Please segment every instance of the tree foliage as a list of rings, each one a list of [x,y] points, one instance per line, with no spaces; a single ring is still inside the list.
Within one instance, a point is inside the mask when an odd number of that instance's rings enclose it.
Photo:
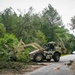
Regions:
[[[0,61],[6,61],[11,60],[11,57],[14,57],[14,49],[17,45],[18,43],[18,39],[12,34],[5,34],[4,37],[0,38]]]
[[[31,6],[28,12],[23,14],[22,13],[18,15],[17,14],[10,6],[10,8],[6,8],[3,12],[0,12],[0,60],[3,56],[4,59],[9,58],[6,60],[10,59],[11,56],[13,56],[14,49],[17,45],[18,44],[18,40],[22,39],[25,43],[30,43],[35,42],[40,44],[41,45],[48,42],[53,41],[57,42],[60,39],[58,38],[62,38],[63,41],[65,45],[68,50],[68,52],[70,52],[75,49],[75,39],[74,41],[75,37],[75,36],[74,36],[71,34],[69,32],[63,25],[61,16],[59,14],[56,9],[55,9],[49,4],[47,8],[45,8],[42,12],[42,14],[34,13],[33,14],[33,9]],[[27,61],[28,57],[28,52],[29,54],[30,49],[26,49],[29,51],[18,53],[18,60],[23,61]],[[73,29],[75,28],[75,18],[74,16],[71,20]]]
[[[53,41],[57,40],[55,38],[56,31],[55,30],[56,25],[57,27],[62,25],[62,23],[61,18],[56,10],[50,5],[49,4],[47,9],[46,7],[43,11],[43,17],[42,15],[43,23],[42,30],[47,37],[48,42],[49,41],[53,40]]]
[[[3,37],[6,31],[6,29],[3,24],[0,23],[0,38]]]
[[[74,15],[71,19],[71,24],[70,24],[73,30],[74,28],[75,30],[75,17]]]

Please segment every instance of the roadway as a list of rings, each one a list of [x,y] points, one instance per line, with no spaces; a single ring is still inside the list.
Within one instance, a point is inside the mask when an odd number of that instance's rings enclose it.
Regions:
[[[61,57],[59,62],[54,62],[53,60],[49,62],[43,62],[41,63],[48,64],[47,66],[44,66],[32,72],[30,72],[22,75],[74,75],[74,74],[70,68],[69,68],[67,64],[70,62],[68,61],[74,61],[75,59],[75,55],[65,55],[67,56],[63,56]]]

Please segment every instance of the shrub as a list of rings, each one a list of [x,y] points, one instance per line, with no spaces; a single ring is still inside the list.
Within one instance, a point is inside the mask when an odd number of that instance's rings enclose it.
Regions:
[[[17,71],[18,71],[25,67],[26,66],[25,63],[15,62],[10,62],[12,61],[6,62],[7,61],[4,61],[0,62],[0,69],[13,69]]]
[[[31,50],[32,49],[28,48],[26,49],[22,52],[18,52],[17,57],[17,61],[25,62],[29,62],[30,61],[29,56],[30,55],[28,55]]]
[[[17,38],[12,34],[5,34],[3,38],[0,38],[0,61],[5,61],[3,60],[8,61],[9,60],[10,61],[12,56],[13,58],[14,56],[14,48],[17,46],[18,42]]]

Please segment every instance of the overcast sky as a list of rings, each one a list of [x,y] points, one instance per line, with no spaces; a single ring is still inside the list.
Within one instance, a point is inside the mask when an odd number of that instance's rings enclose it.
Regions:
[[[64,23],[65,24],[70,23],[71,16],[72,18],[75,14],[75,0],[0,0],[0,11],[3,11],[5,8],[12,7],[16,12],[18,8],[19,9],[23,10],[28,11],[29,7],[33,6],[32,7],[34,8],[34,12],[38,12],[37,13],[42,11],[44,8],[48,7],[48,4],[51,4],[58,12],[61,17],[62,15],[62,19]]]

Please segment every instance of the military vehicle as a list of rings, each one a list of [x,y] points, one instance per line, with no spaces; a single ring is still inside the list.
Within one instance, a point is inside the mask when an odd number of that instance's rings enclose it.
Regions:
[[[42,48],[39,44],[35,43],[25,44],[21,39],[18,45],[18,51],[21,51],[25,50],[26,47],[31,46],[35,49],[35,50],[29,53],[29,56],[31,60],[38,62],[45,60],[50,61],[52,59],[54,59],[55,62],[58,62],[60,59],[61,54],[67,50],[65,47],[64,42],[63,44],[62,38],[61,40],[60,38],[58,43],[56,43],[52,41],[53,42],[48,42],[47,44],[43,45],[43,46]],[[20,49],[21,50],[19,50],[19,49]]]
[[[29,55],[31,60],[39,62],[44,60],[51,61],[49,60],[54,59],[55,62],[57,62],[61,59],[60,58],[62,52],[61,51],[61,46],[57,45],[55,42],[49,42],[42,47],[40,47],[36,50],[29,53]]]

